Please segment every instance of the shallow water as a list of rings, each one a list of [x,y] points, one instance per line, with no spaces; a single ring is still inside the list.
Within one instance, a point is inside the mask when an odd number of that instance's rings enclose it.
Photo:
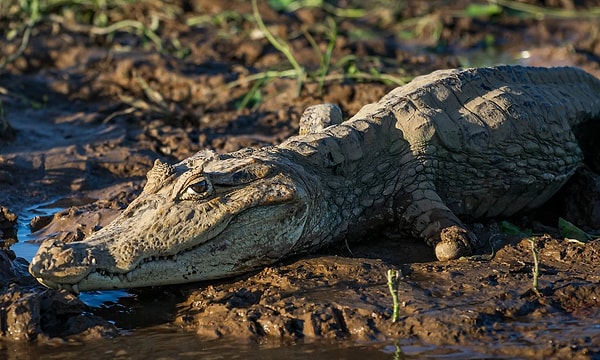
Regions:
[[[29,226],[31,219],[36,216],[44,216],[51,215],[66,208],[60,205],[68,206],[73,205],[71,200],[68,204],[61,199],[57,199],[48,202],[37,204],[26,209],[19,214],[18,221],[17,234],[18,242],[10,246],[17,256],[25,259],[30,263],[40,245],[36,235],[31,233]],[[122,298],[132,297],[133,295],[127,291],[121,290],[105,291],[85,292],[80,294],[79,298],[87,305],[94,308],[104,308],[118,302]]]
[[[25,209],[24,211],[18,214],[18,219],[17,234],[18,242],[11,245],[11,249],[15,252],[18,257],[24,258],[30,263],[39,246],[39,244],[35,242],[36,238],[30,231],[29,224],[32,218],[36,216],[52,215],[54,213],[63,209],[61,208],[55,208],[47,207],[48,203],[41,203]]]
[[[175,328],[163,326],[150,329],[142,329],[114,339],[80,342],[48,344],[41,346],[29,346],[25,344],[0,344],[0,358],[10,360],[15,359],[81,359],[93,355],[95,360],[110,359],[147,359],[150,355],[151,359],[204,359],[208,360],[229,359],[292,359],[296,360],[335,359],[360,360],[369,359],[455,359],[481,359],[485,354],[449,348],[440,348],[433,346],[416,346],[387,343],[361,343],[345,341],[318,341],[286,343],[276,340],[264,341],[259,343],[220,339],[216,340],[203,340],[194,334],[182,332]]]
[[[384,346],[367,344],[351,346],[334,343],[285,344],[267,343],[261,344],[222,340],[202,341],[194,334],[185,334],[169,328],[157,328],[150,330],[141,330],[133,334],[120,337],[114,339],[74,344],[68,344],[56,347],[48,346],[32,349],[26,353],[30,358],[49,359],[78,359],[93,354],[95,359],[136,359],[147,358],[150,353],[152,359],[279,359],[283,358],[296,359],[330,358],[353,359],[363,359],[367,357],[371,359],[389,359],[393,357]],[[12,357],[7,353],[8,359],[21,357]]]

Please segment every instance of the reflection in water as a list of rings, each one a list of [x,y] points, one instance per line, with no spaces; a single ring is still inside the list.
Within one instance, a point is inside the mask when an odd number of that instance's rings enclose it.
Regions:
[[[304,339],[292,342],[278,339],[264,339],[259,342],[237,339],[220,339],[214,340],[204,339],[193,333],[186,333],[175,327],[169,326],[159,326],[149,329],[140,329],[130,334],[111,339],[80,342],[71,342],[67,344],[35,346],[17,343],[4,345],[0,343],[0,358],[9,360],[46,359],[84,359],[93,356],[93,360],[114,359],[197,359],[210,360],[233,359],[256,360],[277,360],[281,359],[296,360],[316,360],[323,359],[368,360],[441,359],[476,359],[487,358],[486,354],[475,352],[459,347],[448,347],[401,345],[403,341],[384,343],[360,343],[351,341],[321,340]]]
[[[105,291],[97,291],[83,292],[79,295],[79,299],[87,305],[93,308],[112,307],[119,303],[119,300],[123,298],[134,297],[134,295],[124,290],[109,290]]]
[[[0,347],[0,358],[9,360],[18,359],[84,359],[93,356],[94,360],[115,359],[199,359],[207,360],[218,359],[243,359],[247,360],[262,359],[266,360],[285,359],[309,360],[324,359],[372,360],[414,359],[418,357],[401,352],[399,358],[393,344],[363,344],[335,341],[300,341],[293,343],[283,343],[277,339],[258,343],[240,340],[227,340],[223,339],[213,340],[202,339],[195,334],[182,332],[176,328],[163,326],[151,329],[139,330],[133,334],[118,337],[113,339],[64,344],[57,346],[48,345],[40,346],[28,346],[24,344],[11,344],[4,348]]]
[[[27,262],[31,262],[31,260],[39,248],[39,244],[34,243],[28,240],[19,233],[18,234],[19,241],[13,244],[10,248],[15,252],[17,257],[21,257],[27,260]],[[21,228],[21,225],[18,226]]]
[[[18,242],[11,245],[11,249],[15,252],[17,256],[25,259],[30,263],[37,250],[39,247],[40,238],[39,240],[36,235],[31,233],[29,225],[32,219],[37,216],[43,217],[46,216],[50,216],[70,206],[76,205],[85,201],[89,202],[91,200],[86,198],[82,198],[77,201],[73,199],[59,199],[35,205],[25,209],[25,211],[19,214],[18,217],[17,236]]]

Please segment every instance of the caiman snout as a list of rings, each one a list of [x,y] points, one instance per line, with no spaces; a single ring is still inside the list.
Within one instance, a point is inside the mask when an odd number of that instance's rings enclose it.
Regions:
[[[94,271],[97,264],[96,258],[87,246],[80,242],[67,243],[57,240],[48,240],[41,245],[37,253],[34,257],[29,267],[30,273],[46,286],[54,288],[66,288],[78,293],[77,283],[87,276],[90,272]]]

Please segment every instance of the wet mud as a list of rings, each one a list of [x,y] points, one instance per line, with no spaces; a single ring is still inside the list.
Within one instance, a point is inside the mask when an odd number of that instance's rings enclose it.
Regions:
[[[478,250],[479,258],[437,263],[431,248],[403,234],[387,233],[355,243],[339,244],[306,258],[287,259],[255,273],[221,281],[118,292],[97,292],[75,295],[42,287],[27,272],[28,253],[23,250],[51,237],[76,242],[109,223],[140,192],[155,158],[172,163],[206,147],[221,152],[276,144],[297,133],[299,117],[307,106],[325,102],[340,104],[345,118],[397,86],[389,82],[360,81],[346,76],[353,71],[388,74],[404,79],[436,69],[510,62],[545,66],[574,64],[600,77],[600,26],[597,19],[517,16],[512,9],[495,15],[459,16],[467,2],[401,2],[406,5],[370,13],[361,19],[338,18],[338,37],[332,54],[332,65],[351,59],[351,65],[334,66],[321,91],[317,80],[307,80],[298,95],[296,79],[280,77],[263,83],[246,107],[238,108],[253,86],[248,77],[287,62],[257,31],[249,2],[194,1],[137,2],[106,12],[112,22],[131,17],[148,23],[153,16],[159,19],[162,48],[142,36],[123,31],[108,36],[95,34],[91,25],[81,25],[62,7],[37,25],[24,53],[0,70],[0,339],[0,358],[78,357],[98,345],[106,357],[135,358],[143,350],[169,358],[242,354],[249,357],[276,356],[365,358],[477,357],[536,358],[600,358],[600,239],[581,244],[562,238],[555,223],[561,215],[592,233],[600,226],[600,182],[595,172],[585,168],[550,202],[532,213],[470,225],[481,238],[490,238],[489,245]],[[311,70],[320,66],[313,49],[302,33],[309,30],[320,45],[327,45],[327,32],[314,24],[326,24],[331,14],[322,8],[305,8],[292,12],[276,11],[261,2],[260,11],[270,30],[289,41],[299,62]],[[503,219],[533,230],[539,262],[539,284],[533,290],[534,254],[530,237],[508,235],[499,229]],[[557,9],[585,10],[600,3],[528,2]],[[399,275],[391,284],[398,298],[399,317],[393,322],[393,305],[387,275],[390,270]],[[419,31],[398,20],[427,16],[429,20]],[[17,50],[19,41],[2,39],[2,56]],[[6,27],[14,25],[9,18],[1,18]],[[413,34],[400,42],[398,33]]]

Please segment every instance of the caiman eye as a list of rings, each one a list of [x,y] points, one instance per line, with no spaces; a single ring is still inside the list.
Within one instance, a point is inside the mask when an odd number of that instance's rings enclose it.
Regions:
[[[204,179],[197,182],[191,184],[186,188],[185,192],[187,195],[198,196],[205,196],[209,193],[210,189],[210,186],[208,182]]]

